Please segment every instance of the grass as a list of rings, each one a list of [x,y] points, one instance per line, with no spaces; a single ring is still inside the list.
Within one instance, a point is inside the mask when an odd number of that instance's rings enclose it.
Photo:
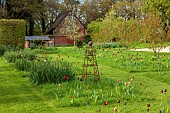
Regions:
[[[99,71],[102,72],[101,81],[96,84],[92,78],[87,79],[82,82],[78,80],[72,81],[67,81],[60,84],[45,84],[37,86],[33,86],[29,81],[27,76],[27,72],[22,72],[17,71],[13,68],[8,63],[4,63],[1,57],[0,62],[0,93],[0,112],[4,113],[8,113],[12,112],[17,113],[21,112],[24,113],[32,112],[41,113],[54,113],[52,112],[61,113],[95,113],[100,112],[109,113],[113,112],[114,107],[118,107],[120,113],[124,113],[124,108],[126,108],[126,113],[145,113],[147,109],[147,104],[151,104],[150,111],[152,113],[158,112],[165,104],[166,112],[170,112],[170,92],[170,78],[169,74],[170,70],[169,68],[157,70],[152,68],[153,65],[158,67],[160,65],[154,65],[157,61],[153,59],[153,64],[148,67],[150,68],[140,67],[143,69],[134,68],[135,66],[134,64],[132,68],[128,69],[127,70],[126,66],[120,68],[123,64],[129,66],[128,62],[121,62],[128,58],[129,58],[126,54],[123,49],[119,50],[120,49],[105,49],[104,51],[101,49],[97,51],[97,58],[99,65]],[[69,61],[73,66],[77,74],[77,77],[81,77],[81,72],[84,56],[84,49],[76,49],[72,47],[58,47],[58,51],[52,53],[47,56],[55,60],[57,55],[60,54],[61,55],[60,60]],[[133,78],[133,82],[134,92],[135,98],[130,98],[129,95],[125,96],[122,91],[120,96],[116,91],[115,85],[119,79],[124,82],[128,82],[128,81]],[[141,56],[145,62],[149,62],[152,57],[152,53],[142,53],[138,52],[139,56],[140,55],[144,54],[148,56],[145,58]],[[98,96],[104,95],[103,99],[98,99],[95,103],[94,91],[98,92]],[[162,63],[163,65],[168,63],[167,60],[170,56],[170,54],[166,54]],[[167,95],[161,93],[159,92],[163,89],[167,89]],[[123,50],[122,54],[125,58],[120,59],[120,54],[116,53]],[[129,56],[137,52],[129,52]],[[119,105],[116,101],[119,99],[121,101]],[[103,105],[107,100],[108,106]],[[124,106],[124,101],[128,102],[126,106]],[[108,82],[113,81],[113,86]],[[118,55],[112,56],[112,52]],[[142,82],[142,87],[140,87],[140,82]],[[104,93],[99,93],[101,89]],[[111,92],[111,88],[113,94],[106,92]],[[74,103],[72,105],[71,103],[73,99]],[[74,91],[77,87],[78,90]],[[161,55],[165,55],[162,52]],[[123,84],[120,88],[124,86]],[[92,96],[90,101],[90,97]],[[161,105],[162,99],[163,101]],[[72,98],[69,97],[72,96]]]
[[[52,100],[51,100],[46,96],[45,96],[42,94],[40,89],[35,86],[32,86],[29,82],[29,80],[27,76],[27,72],[19,72],[17,71],[8,64],[3,62],[2,57],[0,59],[0,113],[28,113],[29,111],[29,113],[42,112],[40,113],[45,112],[43,113],[50,112],[55,112],[55,105],[54,105]]]

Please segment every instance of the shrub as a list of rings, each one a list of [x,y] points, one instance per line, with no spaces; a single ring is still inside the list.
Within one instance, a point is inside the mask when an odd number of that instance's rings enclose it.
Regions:
[[[25,22],[24,20],[12,19],[1,19],[0,22],[0,44],[7,45],[17,46],[21,48],[24,48],[25,40]]]
[[[83,46],[83,41],[82,40],[78,40],[76,41],[76,45],[78,48],[82,48]]]
[[[88,42],[92,40],[91,35],[87,34],[86,36],[85,34],[84,41],[87,45],[88,43]]]
[[[118,48],[123,46],[116,42],[107,42],[105,43],[98,45],[100,44],[95,44],[93,45],[97,48]]]
[[[0,57],[4,55],[5,51],[5,46],[0,44]]]

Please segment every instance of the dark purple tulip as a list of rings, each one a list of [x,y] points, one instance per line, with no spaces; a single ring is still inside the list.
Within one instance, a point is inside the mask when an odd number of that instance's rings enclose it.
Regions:
[[[117,100],[117,103],[120,103],[120,100]]]
[[[147,104],[147,107],[150,107],[150,104]]]
[[[163,113],[162,110],[158,110],[160,111],[157,113]]]
[[[93,42],[91,41],[89,41],[88,44],[90,46],[92,46]]]
[[[165,89],[164,92],[167,92],[167,89]]]
[[[83,80],[81,77],[80,79],[81,83]]]

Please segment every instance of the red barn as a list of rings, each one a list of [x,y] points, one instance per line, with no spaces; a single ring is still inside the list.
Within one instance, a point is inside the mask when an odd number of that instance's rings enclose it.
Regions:
[[[86,33],[86,28],[81,22],[75,15],[73,15],[71,10],[64,12],[60,14],[59,15],[56,20],[48,30],[43,34],[48,35],[49,35],[50,39],[52,42],[52,46],[65,45],[72,45],[74,44],[74,40],[71,38],[69,38],[70,35],[65,32],[63,34],[63,31],[68,31],[68,29],[73,32],[75,31],[72,31],[72,27],[67,24],[66,25],[66,20],[70,20],[68,21],[73,22],[74,19],[74,23],[71,24],[76,24],[77,27],[78,25],[78,31],[80,35],[81,33],[81,35],[80,39],[84,39],[83,38]]]

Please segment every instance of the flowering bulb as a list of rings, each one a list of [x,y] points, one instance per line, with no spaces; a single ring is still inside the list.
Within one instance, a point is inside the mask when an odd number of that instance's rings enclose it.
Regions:
[[[104,101],[104,105],[107,106],[108,104],[107,100],[105,103]]]
[[[118,108],[114,107],[114,112],[117,112],[118,110]]]
[[[120,103],[120,100],[117,100],[117,103]]]

